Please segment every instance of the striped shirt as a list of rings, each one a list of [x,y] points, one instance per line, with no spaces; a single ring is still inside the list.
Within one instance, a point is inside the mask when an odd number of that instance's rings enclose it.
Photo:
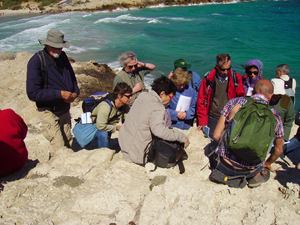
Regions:
[[[245,167],[249,169],[254,169],[256,165],[252,163],[247,162],[236,157],[231,154],[227,148],[225,142],[225,134],[221,139],[218,148],[216,149],[216,153],[225,158],[240,166]],[[247,98],[242,97],[238,97],[230,100],[229,101],[224,107],[222,111],[221,110],[221,115],[225,116],[227,125],[228,126],[225,127],[230,128],[232,119],[231,122],[229,119],[229,115],[231,111],[235,106],[239,104],[242,106],[248,102]],[[275,138],[279,138],[283,137],[284,133],[284,130],[282,121],[279,115],[276,111],[276,110],[272,108],[271,111],[272,111],[274,115],[276,120],[275,133]],[[251,97],[252,98],[262,104],[268,104],[268,102],[265,96],[261,94],[256,94]]]

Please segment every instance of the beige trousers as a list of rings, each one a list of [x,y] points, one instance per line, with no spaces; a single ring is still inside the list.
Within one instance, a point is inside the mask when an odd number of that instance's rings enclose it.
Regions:
[[[66,147],[70,148],[70,144],[72,140],[71,127],[71,117],[69,112],[66,113],[59,116],[55,115],[55,114],[48,110],[44,110],[46,111],[40,111],[39,114],[42,124],[41,129],[42,127],[42,132],[46,139],[51,142],[53,152],[51,152],[51,155],[56,152],[59,148],[66,146]]]

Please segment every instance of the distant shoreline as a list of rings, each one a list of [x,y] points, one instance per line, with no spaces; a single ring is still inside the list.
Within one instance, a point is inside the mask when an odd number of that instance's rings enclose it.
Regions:
[[[236,2],[235,0],[231,0],[223,1],[217,0],[214,2],[209,2],[209,0],[187,0],[179,2],[177,1],[171,2],[167,0],[134,0],[136,1],[128,0],[87,0],[89,1],[84,3],[78,4],[74,3],[66,5],[61,6],[58,4],[47,6],[42,10],[38,9],[38,4],[34,2],[29,2],[30,10],[29,8],[16,10],[12,10],[8,9],[4,10],[0,10],[0,17],[8,17],[22,15],[30,15],[51,14],[55,14],[67,12],[82,11],[90,12],[97,11],[111,11],[119,9],[142,8],[146,8],[146,7],[163,5],[164,6],[185,6],[189,5],[212,4],[218,4]]]

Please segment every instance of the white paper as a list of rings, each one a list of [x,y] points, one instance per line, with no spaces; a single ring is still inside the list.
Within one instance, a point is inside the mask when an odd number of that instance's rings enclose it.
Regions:
[[[189,109],[192,97],[191,99],[191,97],[187,97],[187,96],[180,95],[179,99],[177,104],[176,111],[185,111]]]
[[[252,87],[248,87],[248,88],[246,96],[252,96],[253,87],[252,89]]]
[[[81,123],[84,124],[91,124],[92,122],[91,112],[87,112],[82,114],[81,115]]]

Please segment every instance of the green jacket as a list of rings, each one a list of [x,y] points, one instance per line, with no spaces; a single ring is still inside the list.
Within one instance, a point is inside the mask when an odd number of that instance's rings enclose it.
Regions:
[[[130,109],[128,105],[125,105],[118,109],[119,110],[116,109],[114,101],[111,101],[112,105],[112,109],[111,111],[111,107],[106,101],[102,101],[92,112],[93,122],[96,122],[96,126],[99,131],[106,131],[112,133],[116,131],[116,125],[120,120],[122,113],[126,114],[129,112],[129,108]]]
[[[285,141],[289,140],[290,133],[292,128],[295,117],[294,105],[290,97],[286,95],[282,95],[277,104],[275,105],[271,105],[278,113],[280,115],[284,128],[284,134],[283,138]]]
[[[150,70],[144,70],[142,69],[137,71],[137,73],[133,74],[127,73],[123,68],[122,70],[118,72],[118,73],[114,79],[114,88],[119,82],[123,82],[127,83],[132,89],[139,81],[142,85],[142,89],[141,91],[134,94],[130,102],[130,108],[133,104],[133,103],[140,93],[144,92],[148,92],[148,91],[145,86],[144,81],[145,74],[146,75],[150,73]]]

